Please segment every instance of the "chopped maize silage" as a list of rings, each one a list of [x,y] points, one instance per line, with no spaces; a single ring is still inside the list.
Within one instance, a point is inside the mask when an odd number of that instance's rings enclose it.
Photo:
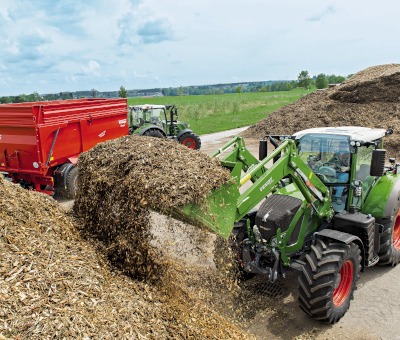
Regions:
[[[242,339],[248,337],[238,327],[222,317],[209,305],[200,300],[188,300],[184,291],[176,290],[167,293],[157,285],[131,279],[110,267],[102,253],[97,252],[92,242],[82,239],[75,227],[76,221],[65,213],[54,200],[42,194],[26,190],[6,181],[0,175],[0,337],[40,339],[47,338],[90,338],[103,339],[116,338],[175,339],[198,338],[218,339],[223,338]]]
[[[157,279],[162,269],[160,257],[149,244],[150,240],[149,208],[168,214],[174,208],[190,203],[200,203],[209,195],[212,190],[229,181],[230,177],[229,172],[220,166],[218,160],[209,157],[197,151],[191,150],[170,140],[150,137],[127,136],[99,144],[89,151],[82,154],[79,159],[79,188],[74,207],[76,214],[84,220],[84,231],[103,242],[110,260],[131,276],[142,279]]]

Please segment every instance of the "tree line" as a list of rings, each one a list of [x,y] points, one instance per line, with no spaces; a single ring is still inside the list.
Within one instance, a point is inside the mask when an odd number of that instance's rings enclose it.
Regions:
[[[304,70],[299,73],[297,82],[299,87],[308,88],[315,87],[318,89],[322,89],[327,88],[329,84],[339,84],[346,80],[346,79],[351,77],[353,75],[348,75],[347,77],[341,76],[337,76],[333,74],[331,75],[327,75],[323,73],[319,74],[315,77],[311,78],[308,72],[309,71]]]
[[[283,81],[268,81],[235,83],[197,86],[189,86],[173,87],[158,89],[140,90],[136,91],[139,97],[141,92],[150,95],[176,96],[193,95],[204,95],[247,92],[263,92],[290,91],[297,88],[302,88],[309,89],[313,88],[322,89],[328,87],[329,84],[337,84],[342,82],[346,79],[351,76],[329,75],[322,73],[312,77],[307,70],[302,70],[298,75],[297,80]],[[4,96],[0,97],[0,104],[14,103],[69,99],[90,97],[95,98],[101,97],[106,98],[118,96],[124,98],[128,98],[128,90],[122,85],[118,91],[110,92],[102,92],[92,89],[89,91],[63,92],[41,95],[36,91],[31,94],[22,94],[15,96]]]

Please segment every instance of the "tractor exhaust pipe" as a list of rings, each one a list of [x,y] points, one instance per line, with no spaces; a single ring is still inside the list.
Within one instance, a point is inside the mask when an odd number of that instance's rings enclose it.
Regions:
[[[259,145],[259,159],[260,161],[267,157],[267,141],[265,140],[260,140]]]

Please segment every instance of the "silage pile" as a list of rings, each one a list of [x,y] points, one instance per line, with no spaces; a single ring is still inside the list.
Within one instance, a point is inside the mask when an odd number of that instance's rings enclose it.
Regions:
[[[101,241],[110,260],[130,276],[141,279],[156,280],[161,276],[164,266],[161,257],[150,244],[151,238],[149,220],[149,208],[169,215],[173,208],[183,206],[189,203],[201,203],[213,189],[218,187],[230,179],[229,172],[221,167],[217,159],[212,159],[206,155],[183,146],[170,140],[148,137],[127,136],[118,139],[99,144],[79,157],[79,190],[75,202],[74,211],[84,222],[84,232]]]
[[[213,309],[199,301],[190,300],[182,293],[172,291],[167,293],[158,286],[145,281],[133,280],[110,268],[102,255],[97,252],[92,244],[82,239],[75,228],[73,219],[65,214],[54,200],[41,194],[23,189],[6,181],[0,175],[0,337],[8,337],[37,339],[48,338],[146,338],[150,339],[191,338],[245,338],[246,334],[242,333],[237,327],[217,314]]]
[[[291,134],[304,129],[316,127],[335,126],[362,126],[374,128],[394,128],[394,134],[386,139],[386,147],[391,156],[398,156],[400,149],[400,64],[389,64],[371,67],[357,73],[341,85],[312,93],[274,112],[245,131],[244,136],[255,138],[263,138],[268,134]]]

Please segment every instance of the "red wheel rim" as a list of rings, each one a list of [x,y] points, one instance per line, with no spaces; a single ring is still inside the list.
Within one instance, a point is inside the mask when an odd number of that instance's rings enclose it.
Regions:
[[[186,138],[182,141],[181,145],[182,144],[189,148],[190,149],[195,149],[196,147],[196,141],[192,138]]]
[[[340,280],[338,284],[333,293],[333,302],[336,307],[340,307],[346,300],[350,294],[353,281],[353,262],[350,260],[346,260],[348,261],[344,262],[340,270],[339,277]]]
[[[400,210],[398,210],[398,211],[394,225],[393,234],[393,244],[394,248],[398,251],[400,250]]]

